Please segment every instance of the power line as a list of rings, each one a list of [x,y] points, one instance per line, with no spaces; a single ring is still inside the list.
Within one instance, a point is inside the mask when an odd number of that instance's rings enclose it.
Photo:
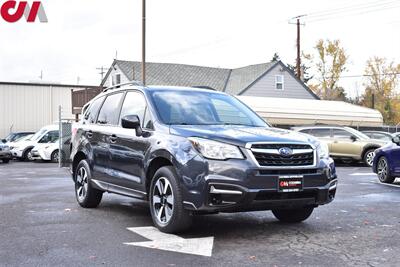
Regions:
[[[340,76],[340,78],[360,78],[365,77],[382,76],[396,76],[400,75],[400,72],[395,72],[393,73],[387,73],[371,74],[355,75],[350,75]]]

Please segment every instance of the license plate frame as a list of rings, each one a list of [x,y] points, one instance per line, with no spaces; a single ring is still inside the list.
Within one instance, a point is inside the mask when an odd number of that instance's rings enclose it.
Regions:
[[[278,192],[287,193],[295,192],[299,192],[303,191],[304,187],[304,176],[302,175],[289,175],[287,176],[279,176],[278,179]]]

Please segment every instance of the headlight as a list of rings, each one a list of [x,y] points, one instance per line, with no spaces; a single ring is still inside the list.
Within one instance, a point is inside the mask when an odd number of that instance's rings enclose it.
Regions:
[[[244,158],[239,148],[235,146],[223,143],[195,137],[190,137],[192,138],[188,138],[195,148],[199,152],[206,158],[211,159],[221,160],[230,159],[244,159]]]
[[[329,148],[327,144],[322,142],[317,146],[317,152],[319,156],[320,159],[324,159],[329,158]]]

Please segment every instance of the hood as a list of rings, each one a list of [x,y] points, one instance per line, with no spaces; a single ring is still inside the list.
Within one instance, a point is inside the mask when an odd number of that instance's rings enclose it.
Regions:
[[[269,142],[288,143],[292,142],[309,143],[317,145],[318,141],[309,135],[287,130],[275,128],[261,127],[235,126],[212,125],[200,126],[199,125],[191,126],[171,125],[170,130],[171,134],[179,135],[185,137],[198,137],[222,142],[244,147],[248,142]]]
[[[16,147],[21,148],[25,148],[31,146],[33,146],[37,143],[34,141],[19,141],[21,142],[14,143],[13,147],[15,148]]]

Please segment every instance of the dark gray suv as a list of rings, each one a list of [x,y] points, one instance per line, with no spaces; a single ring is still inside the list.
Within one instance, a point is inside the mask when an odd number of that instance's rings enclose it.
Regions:
[[[272,128],[250,109],[236,98],[220,92],[202,89],[170,87],[144,87],[131,84],[107,89],[84,107],[82,121],[73,127],[71,166],[77,201],[82,207],[93,208],[99,205],[104,191],[141,199],[148,200],[153,222],[161,231],[172,233],[188,228],[195,215],[208,213],[271,210],[277,219],[286,222],[300,222],[308,218],[315,207],[331,202],[335,198],[337,179],[334,162],[329,156],[328,148],[309,135]]]

